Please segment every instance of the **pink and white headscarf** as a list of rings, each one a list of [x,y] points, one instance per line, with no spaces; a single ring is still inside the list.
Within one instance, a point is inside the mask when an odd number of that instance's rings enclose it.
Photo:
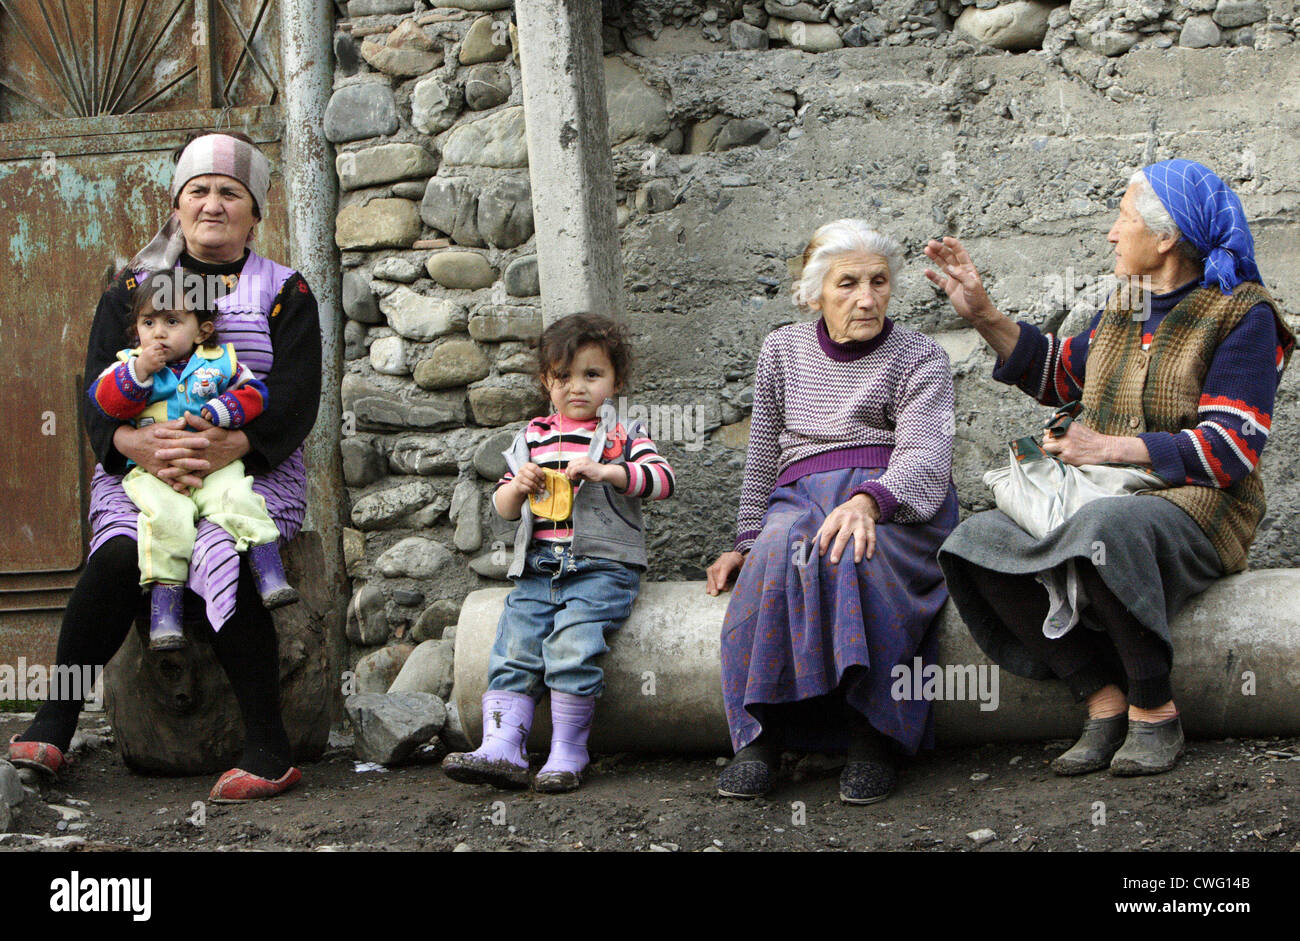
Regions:
[[[266,157],[255,147],[234,137],[218,133],[199,137],[187,145],[176,165],[171,186],[172,199],[175,204],[183,187],[194,177],[212,174],[220,174],[236,179],[248,189],[260,213],[265,211],[265,202],[270,180],[270,164]],[[173,211],[165,225],[146,246],[131,259],[129,267],[135,270],[157,271],[173,267],[186,247],[178,213]]]

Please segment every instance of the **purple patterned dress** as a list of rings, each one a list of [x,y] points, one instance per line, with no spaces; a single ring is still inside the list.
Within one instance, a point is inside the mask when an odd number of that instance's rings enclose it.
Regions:
[[[759,359],[736,550],[748,553],[731,598],[720,637],[723,692],[733,748],[739,751],[765,730],[786,747],[833,750],[847,744],[847,728],[836,693],[909,755],[932,740],[931,704],[924,700],[895,700],[892,667],[935,657],[934,621],[948,594],[935,554],[958,521],[958,505],[951,477],[953,387],[947,356],[934,340],[887,320],[880,334],[868,342],[836,343],[820,321],[783,327],[768,336]],[[817,552],[816,535],[829,513],[858,493],[870,493],[881,511],[873,557],[854,564],[851,542],[837,565]]]
[[[294,271],[250,252],[233,291],[218,299],[217,331],[223,342],[233,343],[240,362],[247,365],[258,379],[265,380],[274,362],[269,323],[274,301]],[[208,621],[219,631],[234,610],[239,572],[239,557],[230,534],[208,519],[199,521],[187,587],[204,599]],[[268,512],[285,541],[291,539],[302,525],[306,504],[306,475],[300,447],[266,474],[254,474],[253,490],[264,497]],[[137,537],[138,509],[122,488],[122,476],[106,472],[99,464],[92,479],[89,518],[92,529],[90,553],[115,536]]]

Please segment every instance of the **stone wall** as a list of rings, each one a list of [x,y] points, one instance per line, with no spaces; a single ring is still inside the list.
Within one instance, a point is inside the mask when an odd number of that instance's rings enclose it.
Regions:
[[[652,578],[695,578],[733,540],[755,360],[764,334],[801,316],[788,301],[797,255],[816,224],[844,215],[864,216],[902,241],[910,256],[890,314],[941,339],[952,360],[958,395],[955,475],[964,513],[991,505],[980,474],[1005,460],[1005,442],[1037,426],[1044,409],[989,379],[992,357],[923,278],[919,250],[927,238],[953,233],[966,240],[999,306],[1012,315],[1063,332],[1082,327],[1113,263],[1106,237],[1128,174],[1145,163],[1179,155],[1217,168],[1245,200],[1267,282],[1285,304],[1300,304],[1300,176],[1292,156],[1300,125],[1300,47],[1293,45],[1292,3],[1163,2],[1078,2],[1053,8],[1035,51],[1015,55],[979,44],[951,25],[957,9],[947,1],[671,3],[606,4],[606,76],[628,306],[638,359],[624,411],[640,410],[678,474],[679,494],[647,508]],[[352,518],[345,551],[355,591],[347,631],[359,654],[356,691],[384,691],[415,642],[448,638],[465,594],[500,579],[508,556],[488,535],[490,485],[504,469],[499,453],[525,418],[546,408],[532,380],[531,343],[541,330],[519,69],[507,0],[456,0],[414,13],[410,0],[353,0],[336,36],[336,89],[326,118],[343,188],[337,230],[348,324],[342,448]],[[1254,568],[1300,564],[1295,371],[1284,382],[1264,468],[1271,502],[1251,559]],[[1192,15],[1215,17],[1233,49],[1192,48],[1180,38]],[[435,644],[420,666],[437,674],[423,687],[444,696],[450,681],[450,646]],[[1107,29],[1139,36],[1120,56],[1084,47]],[[1267,14],[1248,23],[1223,11],[1259,6]]]

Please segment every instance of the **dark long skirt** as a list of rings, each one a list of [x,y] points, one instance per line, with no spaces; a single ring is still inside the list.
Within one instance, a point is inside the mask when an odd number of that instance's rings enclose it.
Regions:
[[[738,750],[754,740],[767,723],[775,739],[786,746],[832,750],[846,745],[845,728],[820,719],[832,710],[786,708],[781,722],[765,723],[766,715],[777,704],[806,704],[837,691],[877,730],[892,739],[907,755],[932,742],[931,704],[924,700],[895,700],[891,695],[891,669],[900,663],[910,667],[918,654],[926,664],[935,660],[935,636],[931,627],[948,594],[935,556],[939,546],[958,523],[958,504],[953,487],[935,517],[925,523],[879,525],[874,556],[855,565],[851,542],[836,565],[817,553],[816,535],[828,514],[852,496],[852,488],[883,473],[883,469],[847,468],[807,476],[773,491],[761,532],[748,555],[735,586],[722,630],[721,651],[723,691],[733,747]]]
[[[1187,602],[1224,574],[1214,546],[1190,515],[1174,504],[1154,495],[1130,495],[1096,500],[1083,506],[1065,523],[1041,539],[1033,538],[998,509],[975,514],[965,520],[943,545],[938,556],[954,602],[977,644],[995,663],[1017,675],[1044,680],[1054,675],[1049,667],[1029,651],[976,588],[984,571],[1030,576],[1076,559],[1092,564],[1110,591],[1123,602],[1133,616],[1172,651],[1171,621]],[[1090,609],[1085,608],[1076,628],[1100,630]],[[1041,586],[1026,578],[1026,590],[1046,594]]]

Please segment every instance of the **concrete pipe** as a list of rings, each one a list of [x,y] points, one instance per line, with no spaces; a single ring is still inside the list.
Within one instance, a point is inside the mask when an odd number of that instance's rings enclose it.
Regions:
[[[1221,580],[1191,602],[1174,622],[1175,651],[1174,688],[1187,733],[1202,738],[1300,734],[1300,610],[1291,600],[1300,597],[1300,570],[1281,569],[1241,573]],[[731,753],[721,691],[718,639],[729,595],[707,596],[702,582],[646,582],[628,621],[612,638],[603,664],[607,687],[597,711],[590,745],[597,751],[692,752]],[[939,615],[941,681],[932,670],[918,677],[900,677],[900,689],[934,698],[937,734],[941,743],[959,744],[1074,737],[1083,717],[1062,683],[1030,681],[993,668],[972,640],[951,602]],[[456,631],[454,701],[469,739],[481,741],[481,697],[486,688],[488,656],[508,588],[474,591],[465,601]],[[548,708],[539,708],[529,747],[544,751],[550,736]]]

